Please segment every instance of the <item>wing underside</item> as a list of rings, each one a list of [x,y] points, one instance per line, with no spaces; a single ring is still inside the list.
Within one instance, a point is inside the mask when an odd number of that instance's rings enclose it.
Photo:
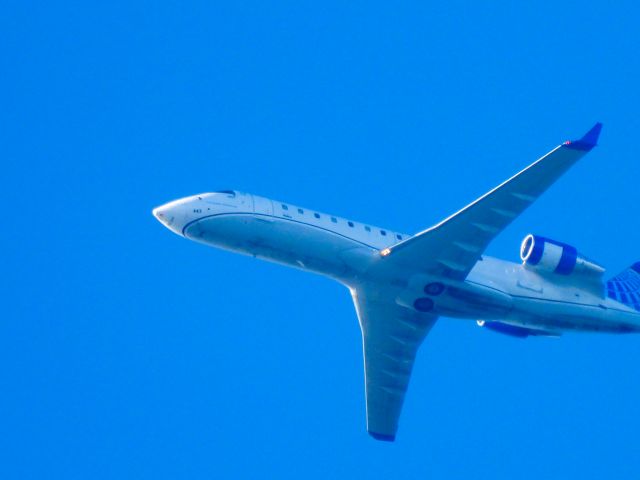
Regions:
[[[420,313],[396,304],[391,292],[379,292],[373,287],[362,286],[351,291],[362,331],[365,372],[366,405],[367,415],[367,429],[370,435],[379,440],[393,441],[397,430],[398,421],[418,348],[438,317]]]
[[[379,268],[399,266],[411,269],[416,273],[427,273],[460,280],[464,279],[492,240],[530,205],[574,164],[596,145],[602,125],[598,123],[580,140],[562,144],[511,178],[448,218],[436,225],[382,252],[385,257]]]

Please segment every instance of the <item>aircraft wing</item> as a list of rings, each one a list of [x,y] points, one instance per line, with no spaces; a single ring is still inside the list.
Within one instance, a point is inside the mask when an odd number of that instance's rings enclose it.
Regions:
[[[598,123],[579,140],[562,144],[514,176],[461,210],[438,224],[390,248],[381,251],[382,258],[376,268],[400,267],[411,272],[439,275],[463,281],[492,240],[573,165],[596,145],[602,125]]]
[[[370,435],[379,440],[394,441],[400,414],[417,351],[424,338],[436,321],[437,317],[396,305],[393,289],[382,289],[371,286],[361,286],[351,291],[362,332],[365,374],[367,429]]]

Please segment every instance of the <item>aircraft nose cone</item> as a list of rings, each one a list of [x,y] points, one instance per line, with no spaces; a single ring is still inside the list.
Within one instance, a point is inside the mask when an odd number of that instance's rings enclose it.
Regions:
[[[157,207],[152,210],[152,213],[156,219],[165,225],[165,226],[170,227],[175,220],[175,216],[172,211],[170,204],[167,204]]]
[[[194,214],[193,197],[185,197],[159,206],[153,209],[152,212],[155,218],[166,227],[173,232],[179,235],[183,235],[183,227],[195,218]]]

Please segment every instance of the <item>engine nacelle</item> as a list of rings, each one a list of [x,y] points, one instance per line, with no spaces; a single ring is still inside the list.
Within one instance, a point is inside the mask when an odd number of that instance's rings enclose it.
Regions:
[[[522,260],[527,267],[537,270],[553,273],[560,275],[570,275],[574,274],[594,276],[602,276],[605,270],[603,267],[595,263],[578,253],[577,249],[566,244],[542,237],[529,234],[522,243],[520,255]]]

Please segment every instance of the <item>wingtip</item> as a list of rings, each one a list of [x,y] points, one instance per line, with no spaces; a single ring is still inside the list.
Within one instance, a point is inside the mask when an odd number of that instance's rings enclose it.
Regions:
[[[596,146],[602,129],[602,123],[598,122],[582,137],[578,140],[566,142],[564,145],[567,148],[578,150],[589,151]]]
[[[380,441],[393,442],[395,441],[395,435],[376,433],[378,432],[368,431],[369,435],[375,439]]]

